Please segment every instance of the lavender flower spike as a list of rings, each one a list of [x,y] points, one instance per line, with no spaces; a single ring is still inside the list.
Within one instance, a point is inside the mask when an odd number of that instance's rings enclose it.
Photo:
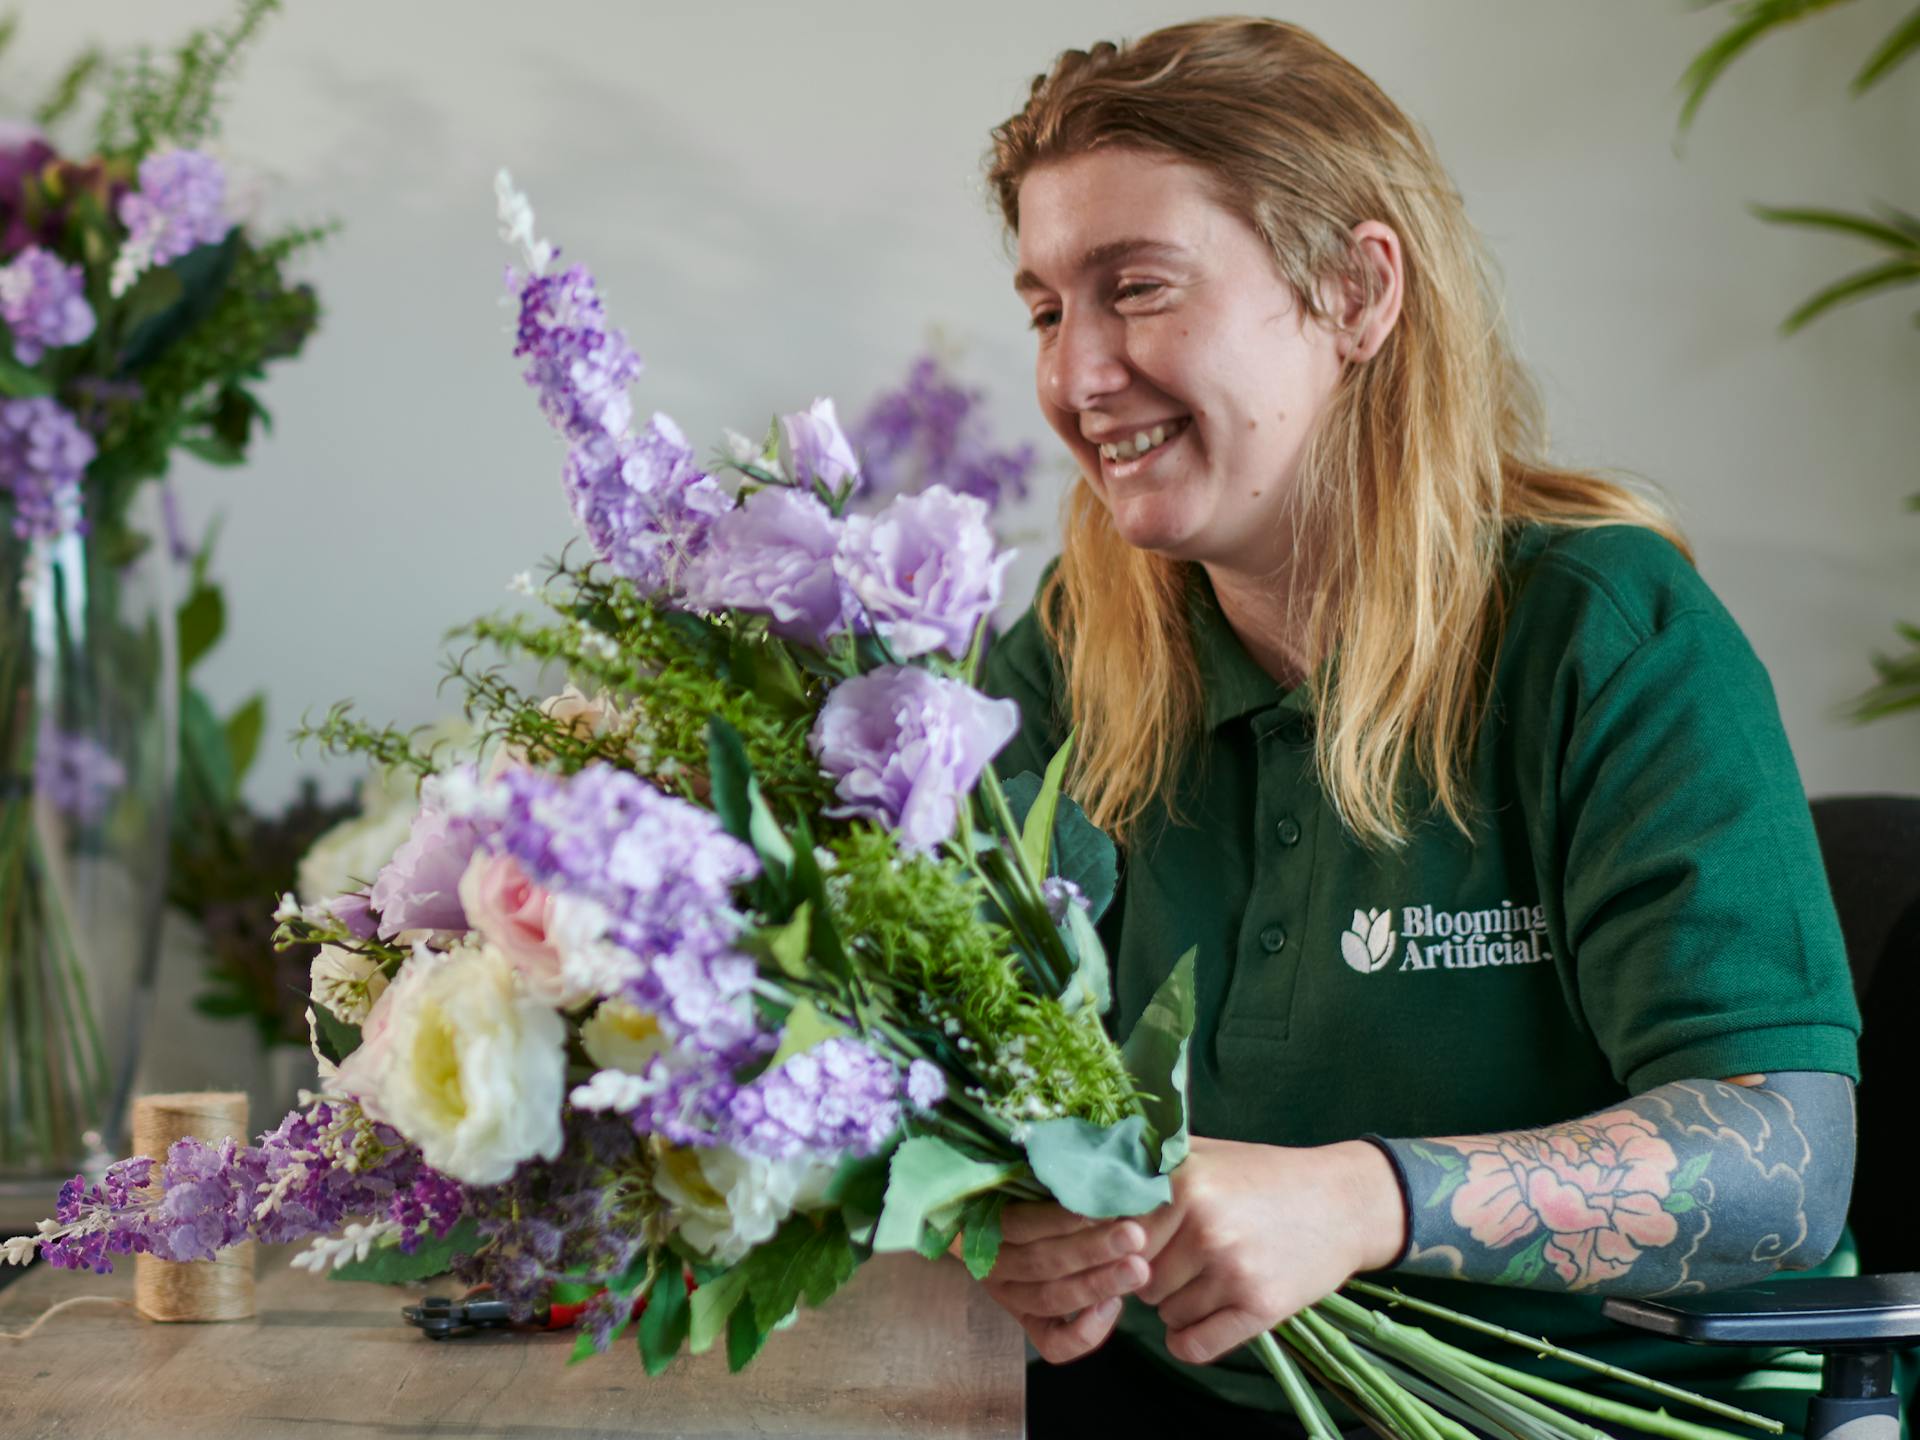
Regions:
[[[962,804],[992,756],[1012,738],[1019,726],[1019,707],[1011,700],[992,700],[964,684],[915,667],[886,667],[840,684],[828,696],[808,740],[844,805],[828,814],[864,816],[894,828],[903,847],[923,854],[935,850],[952,832]]]
[[[85,298],[84,270],[78,265],[67,265],[50,252],[30,244],[0,271],[0,316],[12,334],[14,358],[24,365],[35,365],[47,349],[75,345],[87,339],[95,331],[95,314]]]
[[[969,649],[976,626],[999,602],[1004,574],[1016,552],[996,552],[985,503],[975,497],[958,495],[942,486],[932,486],[920,494],[898,497],[877,515],[847,518],[836,563],[843,579],[864,606],[875,627],[902,659],[942,649],[957,658]]]

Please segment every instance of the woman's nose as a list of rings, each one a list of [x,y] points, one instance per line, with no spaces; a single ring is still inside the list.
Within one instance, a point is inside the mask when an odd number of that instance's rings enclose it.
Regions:
[[[1062,315],[1053,346],[1046,356],[1043,383],[1047,399],[1058,408],[1075,411],[1092,409],[1103,399],[1124,389],[1131,375],[1124,358],[1120,327],[1107,323],[1104,316],[1086,315]]]

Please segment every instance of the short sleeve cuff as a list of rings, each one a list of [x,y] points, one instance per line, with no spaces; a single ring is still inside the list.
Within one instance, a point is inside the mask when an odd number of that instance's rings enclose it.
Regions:
[[[1852,1028],[1835,1025],[1800,1025],[1774,1027],[1702,1038],[1640,1063],[1624,1077],[1629,1092],[1636,1095],[1663,1084],[1686,1079],[1721,1079],[1742,1075],[1794,1071],[1838,1073],[1859,1083],[1858,1036]]]

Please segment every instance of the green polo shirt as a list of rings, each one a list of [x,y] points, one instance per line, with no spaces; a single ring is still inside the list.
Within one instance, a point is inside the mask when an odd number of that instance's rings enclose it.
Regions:
[[[1101,927],[1115,965],[1113,1029],[1124,1036],[1179,955],[1197,945],[1197,1012],[1190,1104],[1196,1134],[1297,1147],[1357,1138],[1485,1133],[1565,1122],[1671,1080],[1790,1070],[1857,1073],[1859,1014],[1810,816],[1765,670],[1725,609],[1673,545],[1642,527],[1526,528],[1512,531],[1504,567],[1505,629],[1491,653],[1491,700],[1468,774],[1476,807],[1472,837],[1430,814],[1399,851],[1366,849],[1345,831],[1317,782],[1307,688],[1284,691],[1239,645],[1199,567],[1194,567],[1190,624],[1205,693],[1204,731],[1177,771],[1177,825],[1157,807],[1124,857],[1122,887]],[[1760,1369],[1758,1356],[1640,1339],[1600,1318],[1598,1298],[1409,1278],[1406,1285],[1439,1301],[1632,1367],[1713,1387],[1782,1388],[1780,1418],[1798,1427],[1816,1367],[1800,1356]],[[1068,728],[1056,662],[1030,612],[991,651],[984,687],[1020,703],[1026,725],[995,763],[1004,776],[1042,767]],[[1131,1301],[1121,1329],[1165,1363],[1238,1402],[1280,1408],[1278,1390],[1251,1356],[1190,1368],[1167,1357],[1157,1316]],[[1820,1273],[1851,1273],[1850,1245]]]

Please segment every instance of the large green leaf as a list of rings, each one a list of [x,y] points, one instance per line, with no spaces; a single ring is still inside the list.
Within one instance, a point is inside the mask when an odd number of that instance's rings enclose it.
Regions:
[[[226,732],[203,693],[191,686],[182,689],[180,705],[180,749],[181,767],[178,779],[181,819],[185,821],[196,815],[229,813],[237,800],[237,784]]]
[[[1190,1041],[1195,1022],[1194,972],[1197,949],[1188,949],[1159,986],[1122,1047],[1122,1059],[1143,1096],[1143,1109],[1151,1128],[1157,1168],[1161,1174],[1170,1173],[1187,1155],[1189,1136],[1186,1104],[1189,1085]]]
[[[340,1020],[318,999],[311,1001],[319,1048],[330,1062],[338,1064],[360,1047],[361,1040],[361,1027]]]
[[[746,1296],[749,1278],[743,1267],[737,1265],[706,1282],[702,1283],[690,1300],[689,1345],[693,1354],[704,1353],[721,1334],[730,1315]]]
[[[265,694],[257,691],[226,720],[224,728],[231,768],[236,785],[243,780],[256,757],[266,718]]]
[[[205,584],[197,586],[176,611],[179,663],[182,675],[187,673],[215,646],[223,633],[225,624],[224,598],[219,587]]]
[[[810,1050],[825,1040],[848,1035],[849,1027],[833,1017],[822,1012],[809,1000],[803,998],[792,1007],[782,1025],[777,1049],[767,1064],[767,1070],[775,1069],[793,1056]]]
[[[649,1376],[657,1376],[665,1370],[687,1339],[690,1319],[690,1310],[683,1271],[679,1259],[668,1252],[664,1269],[655,1281],[648,1296],[647,1307],[640,1320],[638,1344],[645,1370]]]
[[[1098,933],[1086,912],[1075,904],[1067,906],[1065,935],[1068,947],[1075,960],[1075,972],[1061,999],[1070,1012],[1082,1008],[1090,1008],[1103,1016],[1112,1005],[1110,962]]]
[[[241,242],[241,231],[237,228],[221,243],[198,247],[167,267],[148,271],[129,294],[129,301],[139,300],[138,312],[148,316],[130,327],[121,350],[120,366],[123,373],[136,370],[154,361],[180,339],[193,331],[213,309],[228,284]],[[177,286],[170,299],[164,282],[156,283],[152,300],[143,298],[141,292],[152,276],[173,275]]]
[[[1097,923],[1115,894],[1118,877],[1117,851],[1111,839],[1088,819],[1083,810],[1069,796],[1058,797],[1052,840],[1052,873],[1074,881],[1087,899],[1090,918]],[[1043,778],[1027,770],[1003,782],[1002,789],[1015,821],[1023,824],[1040,796]]]
[[[1061,788],[1075,737],[1070,734],[1049,761],[1038,792],[1022,822],[1021,846],[1034,876],[1045,877],[1050,873],[1053,835]]]
[[[1019,1173],[1019,1167],[972,1159],[938,1137],[917,1136],[904,1141],[893,1154],[882,1212],[872,1240],[875,1252],[916,1250],[930,1218],[977,1194],[992,1190]]]
[[[391,1284],[409,1284],[448,1272],[455,1254],[472,1252],[480,1242],[477,1226],[471,1219],[463,1219],[442,1239],[425,1238],[410,1255],[397,1247],[373,1249],[365,1260],[351,1261],[331,1271],[331,1279],[346,1281],[368,1281]]]
[[[1025,1139],[1028,1160],[1036,1176],[1065,1208],[1083,1216],[1105,1218],[1143,1214],[1171,1201],[1172,1190],[1167,1177],[1156,1172],[1144,1142],[1146,1119],[1137,1113],[1110,1127],[1099,1127],[1075,1116],[1043,1122],[1029,1127]]]
[[[717,716],[710,718],[708,731],[709,775],[714,811],[730,834],[754,847],[764,870],[763,887],[771,887],[763,900],[772,905],[786,892],[788,876],[794,866],[794,847],[774,818],[763,797],[741,736],[732,726]]]
[[[993,1269],[1002,1241],[1001,1215],[1007,1199],[1002,1193],[992,1193],[974,1197],[968,1202],[961,1216],[961,1227],[964,1237],[962,1251],[963,1261],[975,1279],[984,1280]]]
[[[790,1217],[772,1239],[757,1247],[741,1264],[747,1274],[754,1322],[762,1331],[770,1330],[794,1310],[803,1298],[809,1306],[820,1306],[851,1277],[858,1261],[838,1212],[829,1212],[818,1220],[802,1213]]]

